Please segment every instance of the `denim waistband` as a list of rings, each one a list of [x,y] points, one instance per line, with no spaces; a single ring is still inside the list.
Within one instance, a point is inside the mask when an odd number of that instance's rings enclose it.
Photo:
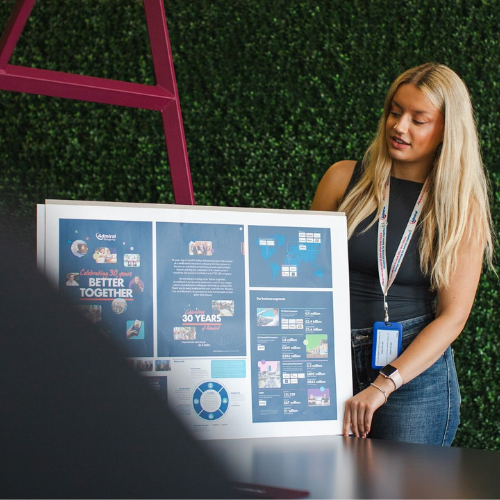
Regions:
[[[403,338],[419,333],[425,326],[435,319],[435,313],[434,312],[399,322],[403,328]],[[358,345],[373,341],[372,340],[373,334],[373,327],[366,327],[368,328],[356,329],[351,329],[351,337],[353,345]]]

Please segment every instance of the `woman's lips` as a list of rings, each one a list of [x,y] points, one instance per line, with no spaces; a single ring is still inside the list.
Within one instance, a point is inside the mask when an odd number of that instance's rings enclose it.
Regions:
[[[399,149],[404,149],[410,146],[410,143],[404,142],[401,138],[393,136],[391,138],[391,143],[394,148]]]

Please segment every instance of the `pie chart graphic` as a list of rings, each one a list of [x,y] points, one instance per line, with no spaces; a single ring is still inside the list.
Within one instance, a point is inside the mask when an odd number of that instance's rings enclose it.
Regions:
[[[227,391],[220,383],[212,381],[202,383],[195,389],[193,396],[193,407],[197,415],[201,418],[208,421],[214,421],[224,416],[228,409],[229,403],[229,399]]]

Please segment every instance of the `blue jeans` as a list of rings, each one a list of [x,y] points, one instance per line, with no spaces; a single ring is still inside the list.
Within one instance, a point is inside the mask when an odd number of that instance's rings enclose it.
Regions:
[[[451,446],[459,423],[460,395],[452,348],[448,347],[442,356],[427,370],[391,394],[387,402],[375,412],[369,437],[407,442]],[[352,330],[353,390],[355,394],[365,389],[378,375],[378,370],[371,369],[373,328]],[[434,314],[427,315],[403,321],[403,350],[405,350],[423,328],[434,319]]]

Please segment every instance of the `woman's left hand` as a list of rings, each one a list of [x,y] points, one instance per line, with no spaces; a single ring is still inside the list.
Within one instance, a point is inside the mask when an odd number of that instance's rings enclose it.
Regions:
[[[373,417],[376,410],[386,402],[384,395],[380,390],[372,386],[368,387],[348,400],[345,404],[344,413],[343,435],[348,436],[351,430],[356,437],[366,438],[370,431]],[[392,382],[379,376],[374,383],[383,390],[384,390],[387,396],[394,390],[394,386]]]

